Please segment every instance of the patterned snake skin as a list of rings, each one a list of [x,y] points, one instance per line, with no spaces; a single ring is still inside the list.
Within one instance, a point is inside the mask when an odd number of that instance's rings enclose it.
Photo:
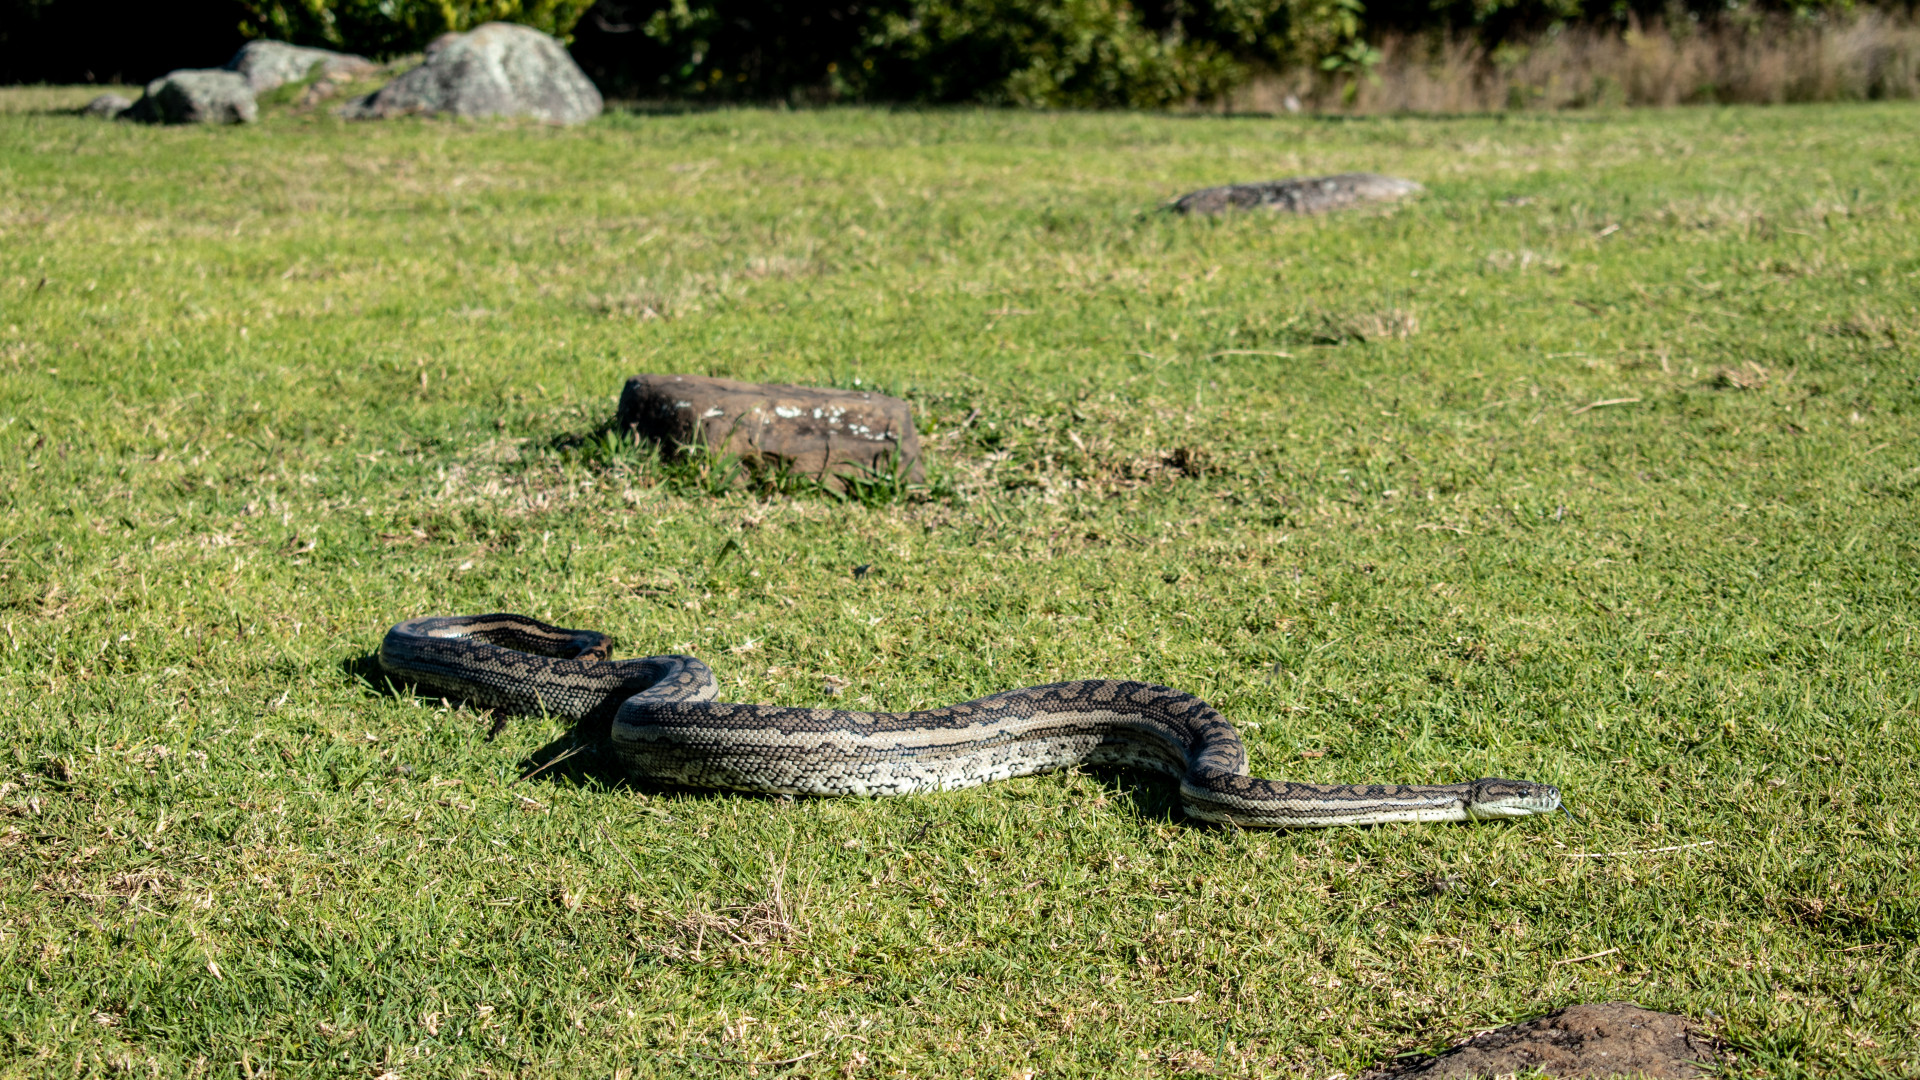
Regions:
[[[488,707],[580,719],[613,711],[610,745],[623,764],[637,776],[687,786],[785,794],[885,795],[960,788],[1084,763],[1138,767],[1178,777],[1186,813],[1194,818],[1251,827],[1312,827],[1404,821],[1463,821],[1550,813],[1560,807],[1560,793],[1550,785],[1491,778],[1454,785],[1319,785],[1248,777],[1245,748],[1234,726],[1202,700],[1177,690],[1131,681],[1089,680],[1028,687],[945,708],[908,713],[865,712],[714,702],[717,686],[708,665],[687,655],[610,661],[607,635],[553,627],[522,615],[417,618],[394,626],[383,640],[379,662],[398,680]]]

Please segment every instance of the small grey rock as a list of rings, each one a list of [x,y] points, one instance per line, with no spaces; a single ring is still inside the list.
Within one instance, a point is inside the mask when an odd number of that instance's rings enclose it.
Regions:
[[[368,119],[420,114],[449,114],[462,117],[531,117],[551,123],[570,124],[585,122],[600,114],[604,104],[599,92],[557,40],[528,26],[497,22],[484,24],[469,32],[443,35],[428,46],[424,62],[373,94],[344,106],[340,114],[349,118]]]
[[[181,69],[147,83],[143,97],[123,114],[128,118],[150,123],[182,124],[189,123],[249,123],[257,120],[257,104],[245,78],[238,73],[221,69]]]
[[[1367,203],[1393,201],[1408,197],[1425,190],[1419,183],[1372,173],[1346,173],[1332,176],[1297,178],[1261,183],[1238,184],[1205,189],[1187,194],[1172,204],[1171,209],[1178,213],[1210,215],[1239,210],[1259,209],[1300,214],[1317,214]]]
[[[80,110],[80,115],[110,119],[118,116],[133,106],[132,101],[118,94],[108,93],[96,97]]]
[[[905,467],[910,482],[925,481],[920,445],[907,402],[872,392],[773,384],[753,384],[718,378],[672,375],[642,375],[629,378],[621,396],[616,426],[658,444],[664,457],[687,445],[704,445],[715,452],[734,456],[749,467],[783,467],[792,474],[842,486],[846,476],[886,474],[897,464]]]
[[[243,76],[256,96],[288,83],[306,79],[318,65],[322,74],[352,77],[373,73],[379,67],[364,57],[322,49],[297,46],[274,40],[255,40],[245,44],[223,68]]]

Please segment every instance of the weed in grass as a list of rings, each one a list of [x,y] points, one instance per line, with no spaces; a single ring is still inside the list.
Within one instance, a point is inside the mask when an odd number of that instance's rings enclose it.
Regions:
[[[911,481],[915,462],[904,457],[897,448],[879,457],[874,464],[854,462],[843,463],[841,482],[843,497],[852,502],[871,508],[904,501],[913,490],[924,486]],[[831,485],[822,485],[829,490],[835,490]]]

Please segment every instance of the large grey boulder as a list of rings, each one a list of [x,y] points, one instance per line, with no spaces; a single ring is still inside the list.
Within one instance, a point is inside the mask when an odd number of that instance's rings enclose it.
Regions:
[[[151,123],[183,124],[188,123],[249,123],[257,120],[258,110],[253,94],[245,78],[238,73],[221,69],[181,69],[149,82],[141,99],[120,115],[125,118]]]
[[[604,106],[601,95],[557,40],[527,26],[494,22],[465,33],[443,35],[428,46],[424,62],[372,95],[349,104],[340,112],[350,118],[381,118],[418,114],[449,114],[462,117],[531,117],[551,123],[569,124],[585,122],[598,115]]]
[[[1187,194],[1173,203],[1170,209],[1180,213],[1210,215],[1239,210],[1259,209],[1300,214],[1316,214],[1367,203],[1393,201],[1408,197],[1424,190],[1420,184],[1404,179],[1368,173],[1347,173],[1329,176],[1297,178],[1261,183],[1238,184],[1205,189]]]
[[[236,72],[244,77],[256,96],[288,83],[306,79],[318,65],[322,75],[351,77],[373,73],[378,66],[364,57],[315,48],[297,46],[275,40],[255,40],[244,45],[225,66],[225,70]]]

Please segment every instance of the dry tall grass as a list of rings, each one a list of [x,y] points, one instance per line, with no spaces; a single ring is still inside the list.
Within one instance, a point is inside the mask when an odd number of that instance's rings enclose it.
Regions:
[[[1868,9],[1842,21],[1796,24],[1785,20],[1672,26],[1656,22],[1616,29],[1570,28],[1524,45],[1506,44],[1490,49],[1472,38],[1457,35],[1392,37],[1379,43],[1382,59],[1369,75],[1358,78],[1305,71],[1259,77],[1226,104],[1234,111],[1445,112],[1720,103],[1775,103],[1920,97],[1920,27],[1911,19]]]
[[[76,111],[101,94],[116,93],[134,100],[142,94],[143,88],[139,86],[101,84],[68,86],[52,85],[27,85],[0,87],[0,115],[8,114]]]

